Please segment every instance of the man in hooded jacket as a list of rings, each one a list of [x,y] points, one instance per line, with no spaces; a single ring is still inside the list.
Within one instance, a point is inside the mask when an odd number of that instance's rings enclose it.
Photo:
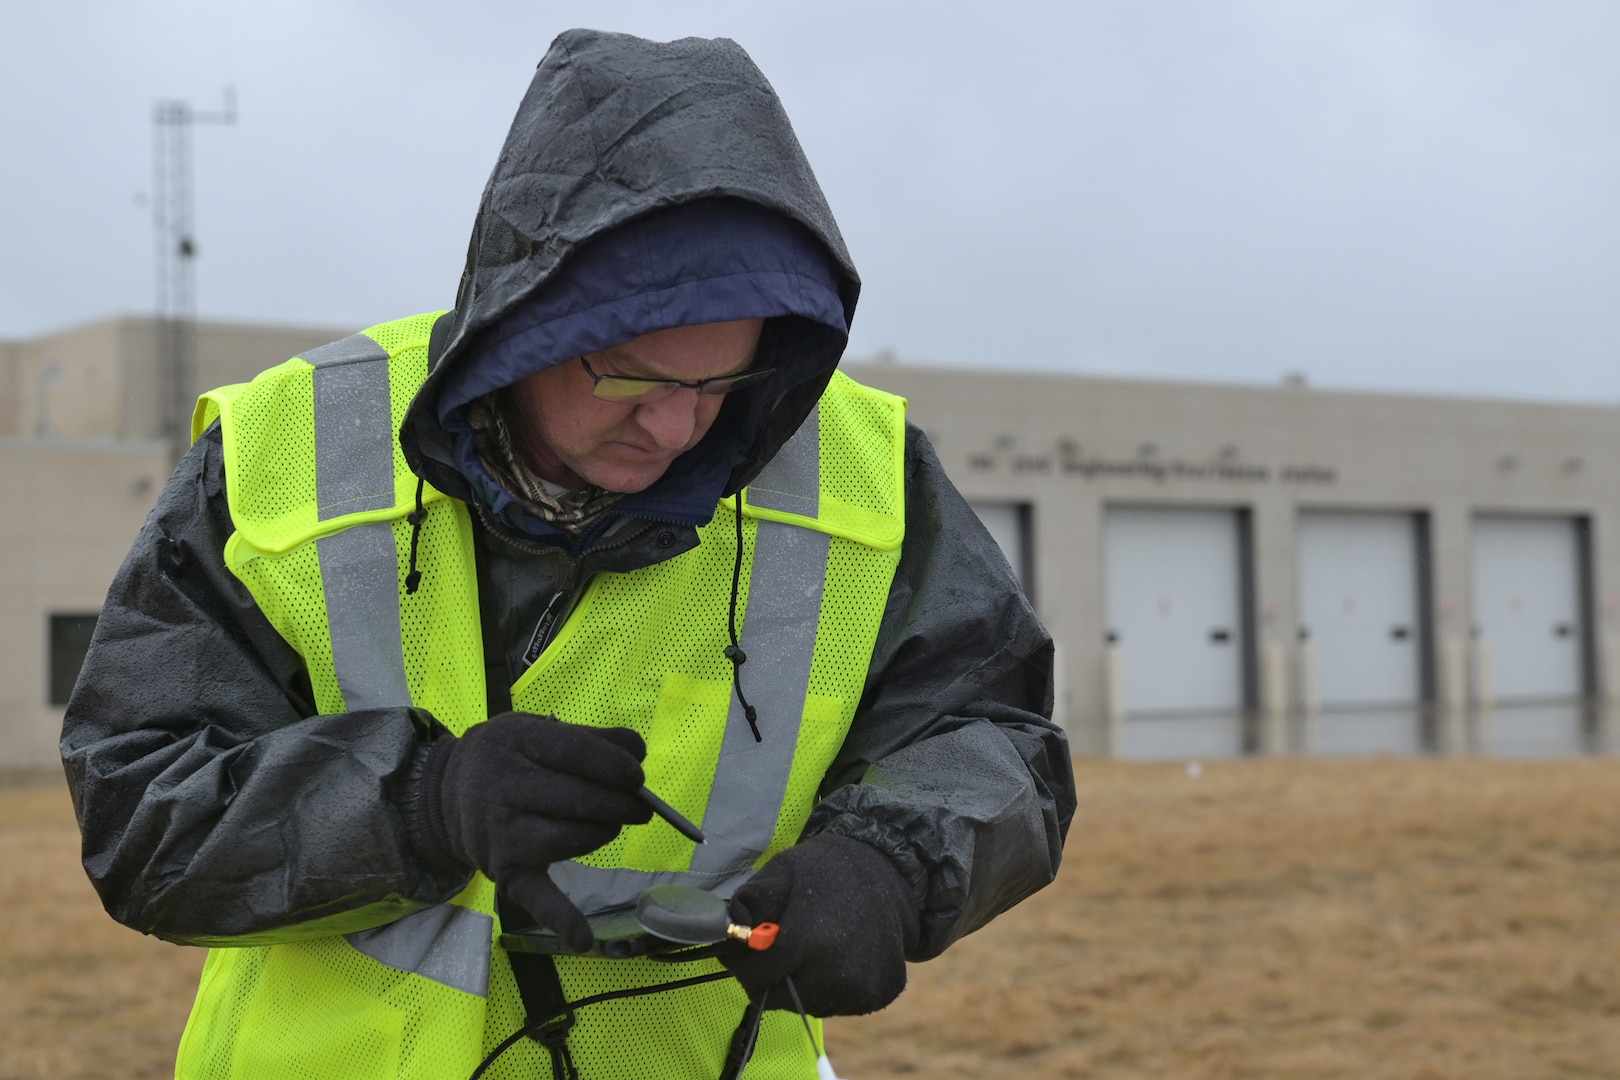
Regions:
[[[896,399],[837,374],[860,281],[774,91],[739,47],[724,39],[657,43],[585,30],[559,36],[537,70],[483,196],[455,309],[380,325],[203,397],[196,436],[114,582],[65,721],[62,748],[91,878],[115,919],[173,942],[213,946],[179,1057],[181,1076],[493,1076],[678,1077],[815,1075],[815,1052],[793,1007],[817,1016],[874,1011],[902,990],[906,960],[925,960],[1052,880],[1075,801],[1066,742],[1051,716],[1051,645],[999,554]],[[737,942],[660,959],[640,953],[623,915],[651,885],[683,885],[729,899],[732,920],[781,925],[775,945],[759,951]],[[703,826],[703,846],[654,819],[639,793],[644,782]]]

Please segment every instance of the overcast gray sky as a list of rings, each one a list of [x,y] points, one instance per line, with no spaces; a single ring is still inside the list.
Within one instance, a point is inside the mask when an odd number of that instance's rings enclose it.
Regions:
[[[532,69],[557,31],[581,24],[657,37],[731,36],[749,50],[781,94],[866,282],[850,353],[890,350],[910,361],[1268,383],[1295,371],[1321,386],[1620,402],[1620,3],[1615,0],[1116,0],[775,4],[718,0],[464,1],[13,0],[5,5],[6,56],[0,78],[0,339],[23,338],[153,305],[152,102],[166,97],[217,110],[226,83],[238,91],[240,123],[195,130],[198,310],[203,317],[357,327],[452,303],[477,198]]]

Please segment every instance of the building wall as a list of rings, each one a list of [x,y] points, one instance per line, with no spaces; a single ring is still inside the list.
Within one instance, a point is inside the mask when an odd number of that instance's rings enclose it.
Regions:
[[[117,320],[81,327],[15,346],[12,365],[13,397],[9,436],[25,438],[73,438],[91,436],[116,437],[123,408],[123,384]]]
[[[17,435],[18,409],[17,399],[19,378],[19,344],[0,341],[0,439]]]
[[[93,614],[101,608],[109,584],[145,518],[168,467],[164,443],[41,439],[4,439],[0,441],[0,505],[8,509],[0,518],[0,564],[5,567],[6,588],[0,592],[0,636],[7,644],[0,657],[0,768],[56,767],[63,708],[48,703],[48,622],[51,614]]]
[[[1620,409],[1599,407],[1325,392],[1298,387],[1242,387],[924,368],[893,364],[852,364],[853,376],[910,398],[910,416],[930,434],[947,471],[970,499],[1017,499],[1031,504],[1034,531],[1036,604],[1058,643],[1065,671],[1059,714],[1082,752],[1105,754],[1117,750],[1117,717],[1110,717],[1103,601],[1102,522],[1109,505],[1215,506],[1247,511],[1251,525],[1256,648],[1262,669],[1253,721],[1261,750],[1287,753],[1301,742],[1293,716],[1298,703],[1297,516],[1312,509],[1400,510],[1425,515],[1430,532],[1431,647],[1434,657],[1467,656],[1469,647],[1471,521],[1485,513],[1570,515],[1590,521],[1598,692],[1613,697],[1615,641],[1620,635]],[[1454,665],[1443,666],[1437,704],[1467,696]],[[1440,716],[1439,749],[1462,749],[1465,739],[1456,717]]]
[[[113,577],[171,468],[171,450],[163,440],[156,328],[151,318],[112,319],[32,341],[0,344],[0,504],[9,508],[0,523],[0,559],[7,587],[0,595],[0,631],[8,644],[0,662],[0,768],[57,767],[62,707],[48,703],[50,615],[98,612]],[[195,391],[245,379],[310,347],[343,336],[350,331],[202,323],[197,334]]]
[[[151,318],[127,317],[103,321],[26,342],[0,344],[0,437],[153,439],[162,436],[162,394],[167,383],[159,371],[159,324]],[[350,329],[264,326],[203,322],[195,327],[195,357],[185,407],[206,389],[244,380],[311,347],[351,334]]]

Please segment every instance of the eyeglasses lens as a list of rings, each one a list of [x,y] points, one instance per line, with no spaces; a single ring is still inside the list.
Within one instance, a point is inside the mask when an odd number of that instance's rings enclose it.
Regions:
[[[671,395],[678,387],[673,383],[634,379],[612,376],[603,376],[594,384],[593,395],[599,398],[616,401],[657,400]]]
[[[669,396],[683,387],[695,388],[701,396],[724,395],[739,385],[771,373],[773,369],[756,369],[730,377],[705,380],[696,385],[670,381],[647,380],[615,375],[597,376],[593,388],[594,396],[611,401],[657,401]]]

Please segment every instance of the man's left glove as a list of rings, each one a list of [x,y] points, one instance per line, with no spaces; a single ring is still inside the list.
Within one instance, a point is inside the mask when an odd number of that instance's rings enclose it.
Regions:
[[[730,905],[732,921],[746,925],[775,921],[781,928],[772,947],[758,952],[736,942],[722,948],[719,957],[755,1001],[767,993],[766,1007],[788,1009],[795,1007],[782,979],[791,975],[805,1010],[815,1016],[860,1015],[881,1009],[897,997],[906,984],[905,955],[918,944],[919,916],[912,890],[890,858],[868,844],[835,834],[817,834],[775,856],[735,893]]]

